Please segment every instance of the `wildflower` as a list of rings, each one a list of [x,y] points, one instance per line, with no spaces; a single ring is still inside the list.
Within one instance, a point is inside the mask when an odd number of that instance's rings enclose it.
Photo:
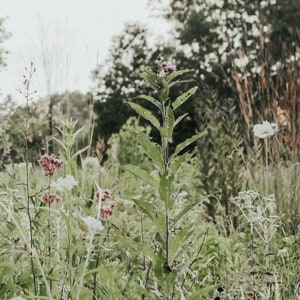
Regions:
[[[19,296],[18,296],[11,298],[11,300],[25,300],[25,299]]]
[[[95,234],[94,233],[99,230],[100,232],[104,228],[100,220],[98,220],[90,216],[86,216],[88,217],[82,218],[82,219],[88,228],[91,234]]]
[[[51,155],[44,154],[40,160],[38,160],[38,161],[43,168],[45,172],[45,176],[52,176],[56,170],[63,166],[63,161],[55,157],[53,154]]]
[[[75,186],[77,186],[78,182],[76,181],[72,175],[68,175],[65,177],[61,177],[56,180],[58,181],[53,182],[51,185],[52,188],[53,186],[56,190],[61,191],[65,190],[65,189],[70,191]]]
[[[112,215],[113,211],[113,207],[106,206],[102,206],[100,209],[100,214],[102,218],[107,218]]]
[[[59,196],[55,194],[51,194],[49,190],[45,192],[42,198],[43,201],[50,206],[50,204],[54,202],[54,201],[58,202],[62,201],[61,200]]]
[[[263,123],[254,125],[254,130],[253,128],[254,134],[255,136],[259,138],[266,138],[272,136],[278,131],[278,127],[276,123],[270,123],[267,121],[263,121]]]
[[[164,61],[160,63],[159,63],[158,67],[159,69],[158,76],[160,77],[164,77],[176,71],[176,66],[170,63],[171,62]]]
[[[89,178],[94,178],[98,176],[100,172],[100,167],[98,158],[94,157],[86,157],[82,162],[82,168],[85,173],[88,174]]]
[[[14,236],[13,238],[12,236],[12,241],[16,244],[20,241],[20,237],[18,236]]]
[[[106,201],[104,200],[110,199],[111,195],[111,194],[110,190],[106,189],[104,190],[99,190],[95,193],[95,197],[98,199],[100,199],[101,196],[101,201]]]

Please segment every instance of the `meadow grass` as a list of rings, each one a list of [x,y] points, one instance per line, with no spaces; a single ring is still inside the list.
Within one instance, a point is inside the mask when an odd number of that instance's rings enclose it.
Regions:
[[[255,157],[243,157],[244,164],[238,171],[242,190],[225,201],[217,194],[204,192],[202,183],[205,176],[199,167],[201,162],[197,151],[183,151],[186,147],[204,136],[208,132],[202,132],[177,145],[173,153],[168,153],[174,127],[186,117],[173,112],[196,92],[195,87],[173,100],[169,99],[169,91],[176,84],[180,84],[179,78],[187,70],[176,70],[175,66],[166,62],[159,62],[159,74],[147,69],[141,74],[146,83],[153,88],[153,94],[140,96],[153,104],[161,113],[162,119],[157,119],[153,113],[136,103],[130,104],[134,110],[160,132],[161,139],[160,144],[154,142],[150,135],[150,127],[144,128],[138,124],[138,118],[130,119],[117,134],[110,139],[106,162],[91,156],[91,145],[78,149],[78,141],[81,137],[81,129],[77,127],[76,121],[68,120],[58,129],[59,135],[52,139],[58,150],[54,155],[46,154],[37,161],[30,161],[29,149],[27,143],[32,115],[30,84],[33,66],[25,83],[26,112],[19,134],[23,144],[23,163],[7,164],[0,178],[0,203],[1,211],[0,294],[1,299],[201,299],[298,299],[300,282],[298,267],[299,261],[299,184],[299,164],[286,161],[279,163],[272,160],[272,142],[278,132],[264,140],[270,148],[257,145],[256,153],[266,153]],[[230,149],[233,154],[225,163],[239,166],[241,158],[238,151]],[[215,203],[214,214],[209,216],[212,198]]]

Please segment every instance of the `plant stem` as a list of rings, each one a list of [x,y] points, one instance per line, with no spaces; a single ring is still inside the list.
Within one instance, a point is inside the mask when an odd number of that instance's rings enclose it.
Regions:
[[[264,139],[265,145],[265,157],[266,169],[265,173],[266,171],[265,178],[265,194],[267,197],[268,191],[268,143],[267,138]]]
[[[76,300],[79,300],[80,298],[80,294],[83,284],[84,277],[85,273],[86,270],[88,265],[89,259],[92,249],[93,240],[94,236],[94,233],[91,233],[89,244],[87,249],[87,253],[84,265],[81,276],[79,284],[79,286],[76,297]]]
[[[165,263],[166,267],[169,267],[169,242],[170,238],[169,225],[169,202],[168,204],[169,199],[168,198],[165,204],[165,224],[166,228],[165,239],[166,261]],[[164,137],[163,136],[161,140],[162,142],[162,149],[163,163],[164,167],[163,172],[165,175],[168,170],[168,165],[169,145],[169,141]],[[166,128],[167,126],[167,122],[166,118],[167,118],[165,102],[163,102],[162,105],[162,115],[163,127]]]
[[[30,246],[30,250],[32,253],[33,246],[34,248],[33,236],[32,219],[30,211],[30,203],[29,184],[29,168],[27,158],[27,153],[26,156],[25,160],[26,180],[26,189],[27,207],[26,207],[29,223],[29,228]],[[34,293],[34,294],[36,297],[38,292],[37,289],[36,275],[35,271],[33,258],[31,252],[31,259],[30,257],[32,276],[33,274]],[[26,147],[27,145],[27,139],[26,141]]]

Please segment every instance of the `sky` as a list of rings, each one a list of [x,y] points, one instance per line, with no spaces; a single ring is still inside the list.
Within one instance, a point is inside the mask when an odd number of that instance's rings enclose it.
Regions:
[[[98,63],[103,63],[109,52],[110,41],[113,36],[120,34],[126,23],[133,22],[147,25],[155,36],[159,37],[165,36],[168,30],[166,22],[161,19],[154,18],[152,13],[147,6],[148,0],[0,0],[0,17],[7,17],[5,24],[5,30],[11,33],[11,37],[2,44],[9,52],[7,56],[7,67],[0,72],[0,93],[2,97],[9,94],[16,100],[21,97],[15,90],[22,87],[23,74],[25,74],[24,68],[29,66],[32,61],[37,70],[31,84],[33,90],[37,90],[37,96],[42,97],[50,93],[79,90],[81,92],[88,92],[92,89],[91,72]],[[49,82],[45,78],[50,78]]]

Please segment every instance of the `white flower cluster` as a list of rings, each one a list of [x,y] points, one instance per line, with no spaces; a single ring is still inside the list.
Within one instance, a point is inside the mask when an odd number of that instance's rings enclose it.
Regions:
[[[256,137],[264,139],[274,135],[278,130],[278,125],[275,123],[270,123],[267,121],[263,121],[263,123],[254,125],[253,132]]]
[[[279,217],[275,214],[276,212],[276,204],[274,195],[270,195],[266,197],[261,198],[259,194],[254,191],[250,190],[248,191],[244,191],[239,193],[237,197],[233,198],[234,202],[238,205],[244,216],[248,222],[255,230],[264,242],[269,242],[273,236],[277,229],[278,225],[278,221]]]
[[[100,231],[104,229],[104,227],[99,219],[98,221],[97,219],[90,216],[88,216],[83,218],[82,219],[88,228],[91,234],[93,234],[97,231]]]
[[[89,178],[95,178],[99,175],[100,171],[100,166],[98,158],[94,157],[86,157],[86,158],[82,160],[82,168],[84,173],[87,174],[88,174]]]
[[[69,190],[70,191],[75,186],[77,186],[78,182],[76,181],[72,175],[67,175],[66,177],[62,177],[58,178],[55,182],[52,182],[51,187],[52,187],[59,191]]]

